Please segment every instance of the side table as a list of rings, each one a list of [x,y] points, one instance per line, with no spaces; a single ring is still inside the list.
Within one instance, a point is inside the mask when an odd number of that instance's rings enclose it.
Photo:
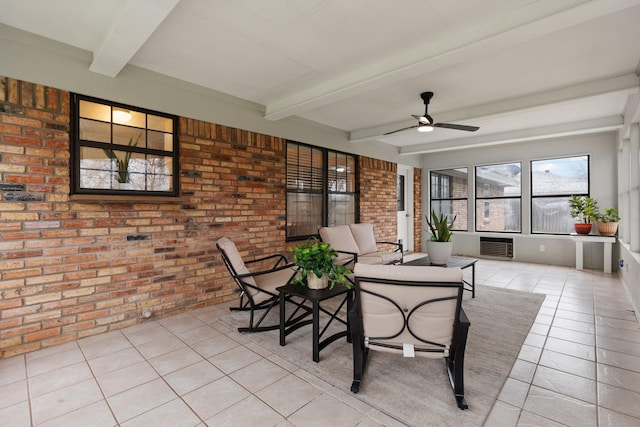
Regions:
[[[286,342],[286,336],[292,332],[305,325],[312,324],[312,356],[314,362],[319,362],[319,352],[329,344],[342,337],[347,337],[347,342],[351,342],[351,335],[350,326],[348,321],[339,317],[338,314],[346,302],[347,306],[347,310],[351,309],[353,301],[353,290],[340,285],[333,286],[333,289],[322,289],[318,290],[310,289],[305,286],[295,285],[291,283],[278,288],[280,299],[280,345],[284,346]],[[292,296],[298,297],[311,302],[312,319],[302,320],[292,324],[287,324],[286,319],[286,299]],[[344,296],[342,300],[335,311],[330,311],[321,306],[321,302],[338,296]],[[327,329],[334,320],[335,320],[345,325],[345,330],[337,332],[321,340]],[[320,332],[320,313],[322,312],[331,316]]]

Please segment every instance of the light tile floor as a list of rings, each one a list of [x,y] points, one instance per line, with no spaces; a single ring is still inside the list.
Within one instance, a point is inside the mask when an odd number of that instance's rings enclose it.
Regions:
[[[225,426],[399,426],[396,421],[351,396],[347,388],[339,390],[248,341],[243,335],[220,326],[215,319],[228,313],[227,304],[177,315],[0,361],[0,426],[11,426]],[[511,262],[480,260],[476,268],[476,283],[547,294],[545,301],[496,404],[487,419],[486,426],[640,426],[640,327],[617,276],[595,271]]]

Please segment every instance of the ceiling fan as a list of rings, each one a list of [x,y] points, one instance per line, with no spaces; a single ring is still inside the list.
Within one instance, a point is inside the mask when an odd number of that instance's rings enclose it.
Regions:
[[[409,129],[416,128],[421,132],[428,132],[432,131],[434,127],[439,127],[472,132],[477,131],[480,127],[446,123],[435,123],[432,117],[428,113],[428,106],[430,101],[434,94],[433,92],[425,92],[420,95],[425,105],[425,111],[424,115],[413,115],[411,116],[418,120],[418,124],[413,126],[408,127],[385,133],[384,135],[388,135]]]

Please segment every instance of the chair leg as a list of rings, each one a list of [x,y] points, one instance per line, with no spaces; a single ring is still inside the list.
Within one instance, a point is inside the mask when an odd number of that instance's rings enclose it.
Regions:
[[[252,310],[249,299],[248,297],[246,301],[244,300],[245,294],[244,290],[240,290],[240,294],[239,303],[237,307],[230,307],[229,310],[232,311],[247,311]]]
[[[369,349],[364,346],[363,336],[358,334],[352,334],[353,348],[353,368],[354,372],[353,377],[353,381],[351,387],[351,391],[358,394],[363,378],[366,364],[369,352]]]
[[[278,297],[273,297],[257,305],[251,304],[250,311],[249,327],[239,327],[238,330],[240,332],[260,332],[279,329],[279,324],[272,325],[266,326],[260,326],[262,322],[271,310],[279,301]],[[262,315],[256,323],[254,320],[254,315],[256,310],[264,310]]]
[[[464,358],[469,326],[469,322],[464,313],[463,320],[459,323],[454,340],[454,344],[450,356],[446,360],[449,376],[458,407],[463,410],[468,409],[468,405],[464,396]]]
[[[351,391],[354,393],[358,393],[360,388],[361,383],[364,369],[364,365],[363,361],[364,357],[364,353],[362,349],[358,343],[357,344],[354,339],[353,352],[354,350],[353,358],[354,368],[353,381],[351,387]]]

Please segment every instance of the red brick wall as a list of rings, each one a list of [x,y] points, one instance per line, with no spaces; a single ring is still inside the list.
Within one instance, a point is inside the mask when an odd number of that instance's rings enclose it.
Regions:
[[[69,92],[0,76],[0,358],[42,348],[138,323],[143,309],[151,308],[157,317],[237,298],[234,287],[215,247],[215,241],[223,235],[232,238],[243,255],[252,258],[276,252],[286,253],[285,228],[285,140],[186,118],[180,118],[180,197],[175,200],[107,196],[92,199],[69,195]],[[396,164],[360,157],[361,221],[375,223],[378,240],[396,239]]]
[[[397,242],[397,164],[386,161],[365,157],[360,157],[359,166],[360,222],[374,224],[375,240]]]

